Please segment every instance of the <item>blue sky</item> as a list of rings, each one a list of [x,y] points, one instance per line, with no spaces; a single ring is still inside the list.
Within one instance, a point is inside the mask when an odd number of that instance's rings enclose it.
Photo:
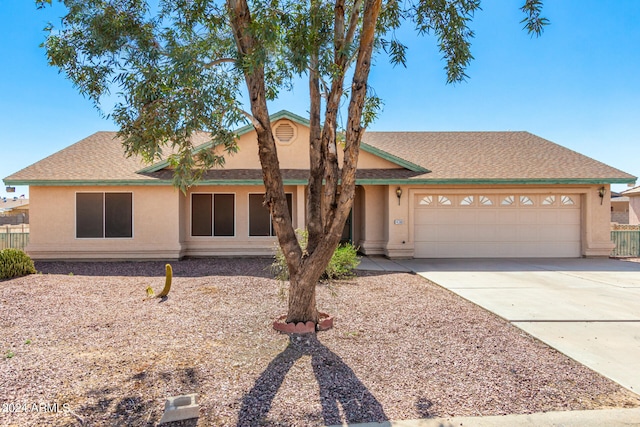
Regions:
[[[486,1],[472,24],[476,35],[472,49],[475,59],[467,71],[468,81],[455,85],[446,85],[442,60],[432,37],[416,37],[407,27],[396,34],[409,46],[407,68],[391,66],[383,56],[377,58],[369,83],[386,105],[371,130],[465,131],[470,130],[525,130],[640,177],[640,2],[635,0],[579,0],[545,1],[545,15],[551,22],[541,38],[532,38],[522,29],[520,7],[524,0]],[[0,5],[0,142],[0,179],[7,176],[99,130],[114,130],[115,126],[99,114],[57,70],[47,65],[44,50],[39,47],[44,38],[43,28],[49,22],[58,23],[63,12],[61,6],[38,11],[32,0],[1,0]],[[271,107],[272,113],[284,108],[303,116],[307,115],[306,84],[284,94]],[[26,187],[18,187],[16,195],[29,194]],[[627,186],[617,185],[613,189],[624,190]],[[2,185],[0,196],[6,195]]]

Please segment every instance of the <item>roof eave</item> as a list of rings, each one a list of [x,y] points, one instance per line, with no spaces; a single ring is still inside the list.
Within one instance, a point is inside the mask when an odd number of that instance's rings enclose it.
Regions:
[[[532,179],[435,179],[413,178],[383,179],[369,178],[371,179],[357,179],[355,184],[362,185],[481,185],[568,185],[621,184],[635,182],[635,180],[628,178],[554,178]],[[10,180],[4,179],[5,185],[56,186],[162,186],[173,185],[172,181],[164,179],[118,180]],[[263,181],[259,179],[217,180],[200,180],[195,186],[212,185],[263,185]],[[305,185],[309,182],[304,179],[284,179],[284,185]]]
[[[431,171],[421,166],[396,156],[363,142],[361,142],[360,149],[364,151],[389,161],[395,164],[403,167],[409,170],[416,172],[430,173]]]

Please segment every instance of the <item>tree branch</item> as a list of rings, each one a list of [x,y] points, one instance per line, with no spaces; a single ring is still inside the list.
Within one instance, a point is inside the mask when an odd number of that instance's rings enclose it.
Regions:
[[[216,60],[208,62],[209,63],[203,63],[204,68],[212,68],[223,63],[234,63],[237,61],[233,58],[221,58]]]

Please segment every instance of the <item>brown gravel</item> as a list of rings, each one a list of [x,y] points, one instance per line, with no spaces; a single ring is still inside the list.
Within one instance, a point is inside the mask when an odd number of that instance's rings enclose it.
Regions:
[[[22,426],[51,425],[155,425],[161,417],[165,397],[198,392],[201,408],[198,426],[301,426],[459,415],[473,416],[561,410],[640,406],[639,397],[543,344],[498,317],[417,276],[402,273],[390,274],[362,273],[355,280],[318,288],[319,308],[336,315],[336,327],[313,338],[281,335],[271,329],[271,321],[286,310],[279,283],[269,278],[266,268],[268,260],[203,259],[174,262],[174,285],[167,300],[146,299],[145,288],[151,284],[157,291],[163,286],[164,263],[36,263],[41,274],[0,282],[0,412],[0,424]]]

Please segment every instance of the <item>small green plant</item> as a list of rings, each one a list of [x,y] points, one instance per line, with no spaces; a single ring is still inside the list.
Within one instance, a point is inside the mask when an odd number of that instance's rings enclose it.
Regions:
[[[25,343],[26,345],[30,345],[32,342],[32,340],[30,339],[26,339]]]
[[[14,357],[15,355],[15,353],[10,349],[6,351],[5,356],[6,359],[10,359]]]
[[[9,248],[9,249],[0,250],[0,279],[5,279],[23,276],[30,274],[35,274],[36,270],[33,262],[27,254],[21,250]]]
[[[354,276],[354,269],[359,265],[360,261],[357,255],[357,247],[350,243],[344,243],[337,247],[322,277],[327,280],[340,280],[349,278]],[[279,245],[275,246],[274,262],[270,266],[271,272],[277,280],[283,282],[289,279],[289,274],[284,255]],[[304,251],[307,245],[308,235],[306,230],[296,230],[296,234],[301,247]]]

